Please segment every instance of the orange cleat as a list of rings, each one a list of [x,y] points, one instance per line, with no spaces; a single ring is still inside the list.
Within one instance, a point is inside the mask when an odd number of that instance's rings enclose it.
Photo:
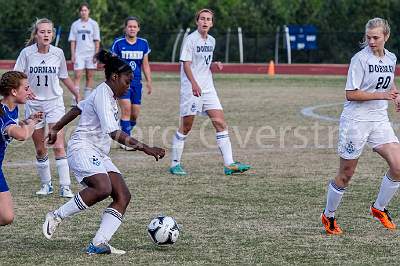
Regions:
[[[387,209],[384,209],[384,211],[382,211],[374,207],[373,208],[374,204],[372,204],[370,208],[370,212],[373,217],[377,220],[380,221],[383,226],[388,229],[395,229],[396,227],[396,226],[392,221],[390,214]]]
[[[321,219],[323,224],[325,227],[326,233],[329,234],[338,235],[343,233],[343,232],[339,226],[336,221],[336,218],[332,217],[327,218],[323,212],[321,215]]]

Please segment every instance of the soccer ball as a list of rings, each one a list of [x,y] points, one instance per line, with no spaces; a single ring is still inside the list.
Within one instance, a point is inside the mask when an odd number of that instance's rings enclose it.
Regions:
[[[169,216],[159,216],[150,221],[147,229],[150,237],[153,242],[158,245],[169,245],[174,244],[177,240],[179,236],[180,231],[178,226],[174,218]]]

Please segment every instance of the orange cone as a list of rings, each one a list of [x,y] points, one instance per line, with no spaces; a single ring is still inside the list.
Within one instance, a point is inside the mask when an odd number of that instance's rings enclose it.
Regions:
[[[275,75],[275,68],[274,61],[272,60],[270,60],[268,67],[268,75],[271,76]]]

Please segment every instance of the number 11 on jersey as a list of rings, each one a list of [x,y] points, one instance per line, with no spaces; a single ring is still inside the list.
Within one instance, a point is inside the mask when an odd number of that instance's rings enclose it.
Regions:
[[[48,87],[48,75],[45,75],[44,78],[45,79],[44,86]],[[38,87],[41,86],[40,81],[40,77],[38,74],[37,79],[37,85]]]

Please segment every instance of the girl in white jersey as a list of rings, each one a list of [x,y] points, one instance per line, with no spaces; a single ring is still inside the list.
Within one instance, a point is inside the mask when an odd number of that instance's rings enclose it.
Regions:
[[[396,64],[396,55],[383,48],[390,35],[390,28],[386,20],[379,18],[374,18],[367,22],[365,30],[365,41],[362,50],[353,56],[349,67],[346,86],[346,100],[340,120],[338,148],[340,163],[338,174],[328,186],[326,207],[321,216],[322,222],[328,234],[341,234],[342,230],[336,222],[335,212],[339,205],[343,195],[356,168],[360,156],[366,143],[387,162],[389,167],[388,171],[384,174],[379,193],[375,201],[370,208],[371,215],[381,222],[383,226],[389,229],[396,228],[386,208],[400,185],[400,145],[389,121],[387,111],[388,101],[395,100],[399,95],[394,83],[394,76]]]
[[[93,81],[94,72],[97,66],[95,55],[99,50],[100,44],[100,30],[97,22],[89,17],[90,11],[88,3],[82,3],[79,8],[80,18],[74,22],[71,26],[70,32],[68,40],[70,41],[71,51],[71,60],[74,65],[74,73],[75,75],[74,80],[75,88],[78,92],[80,89],[80,82],[83,70],[86,70],[86,86],[84,90],[84,98],[88,97],[92,91],[94,80]]]
[[[73,81],[68,77],[66,62],[63,51],[56,47],[51,45],[54,35],[53,23],[49,19],[43,18],[36,21],[32,27],[31,38],[28,40],[27,45],[20,53],[15,65],[14,69],[25,73],[28,77],[29,84],[33,92],[36,96],[35,100],[28,101],[25,106],[25,117],[27,118],[33,113],[40,111],[44,113],[44,120],[37,125],[32,137],[35,147],[37,160],[36,165],[41,181],[41,189],[35,193],[38,195],[48,195],[53,193],[47,147],[44,142],[46,123],[50,128],[65,114],[65,109],[63,99],[63,91],[59,81],[60,79],[76,98],[79,100],[79,95],[74,89]],[[60,181],[60,196],[71,198],[73,194],[70,189],[70,175],[64,147],[64,133],[60,130],[58,139],[53,148],[56,161],[56,165]]]
[[[120,172],[108,156],[112,139],[120,143],[124,143],[136,150],[142,151],[158,160],[164,157],[165,153],[164,149],[148,146],[134,139],[119,129],[117,98],[122,96],[128,90],[132,77],[131,67],[110,53],[102,50],[96,58],[105,65],[106,81],[97,86],[96,90],[85,100],[79,103],[77,107],[73,107],[52,129],[48,134],[49,144],[55,143],[58,131],[79,115],[81,115],[78,126],[68,142],[68,162],[78,181],[85,186],[75,197],[55,211],[47,213],[43,229],[43,233],[49,240],[62,220],[82,211],[95,204],[111,196],[113,202],[105,209],[99,229],[86,251],[89,254],[108,254],[113,253],[124,254],[125,251],[115,249],[108,244],[111,238],[121,224],[123,216],[129,203],[131,196],[128,188]]]
[[[196,18],[197,30],[192,33],[185,38],[180,58],[181,64],[181,80],[180,109],[181,123],[179,128],[172,140],[172,144],[170,173],[177,175],[186,175],[186,172],[181,165],[180,162],[184,146],[184,142],[193,125],[195,115],[205,113],[209,116],[216,131],[216,140],[224,160],[224,171],[226,175],[230,175],[234,173],[240,173],[248,170],[251,166],[233,161],[231,144],[224,118],[224,114],[217,94],[213,83],[212,74],[210,69],[212,64],[213,53],[215,46],[215,39],[208,34],[213,25],[213,12],[208,9],[202,9],[196,13]],[[218,69],[222,71],[222,66],[221,62],[214,63]]]

